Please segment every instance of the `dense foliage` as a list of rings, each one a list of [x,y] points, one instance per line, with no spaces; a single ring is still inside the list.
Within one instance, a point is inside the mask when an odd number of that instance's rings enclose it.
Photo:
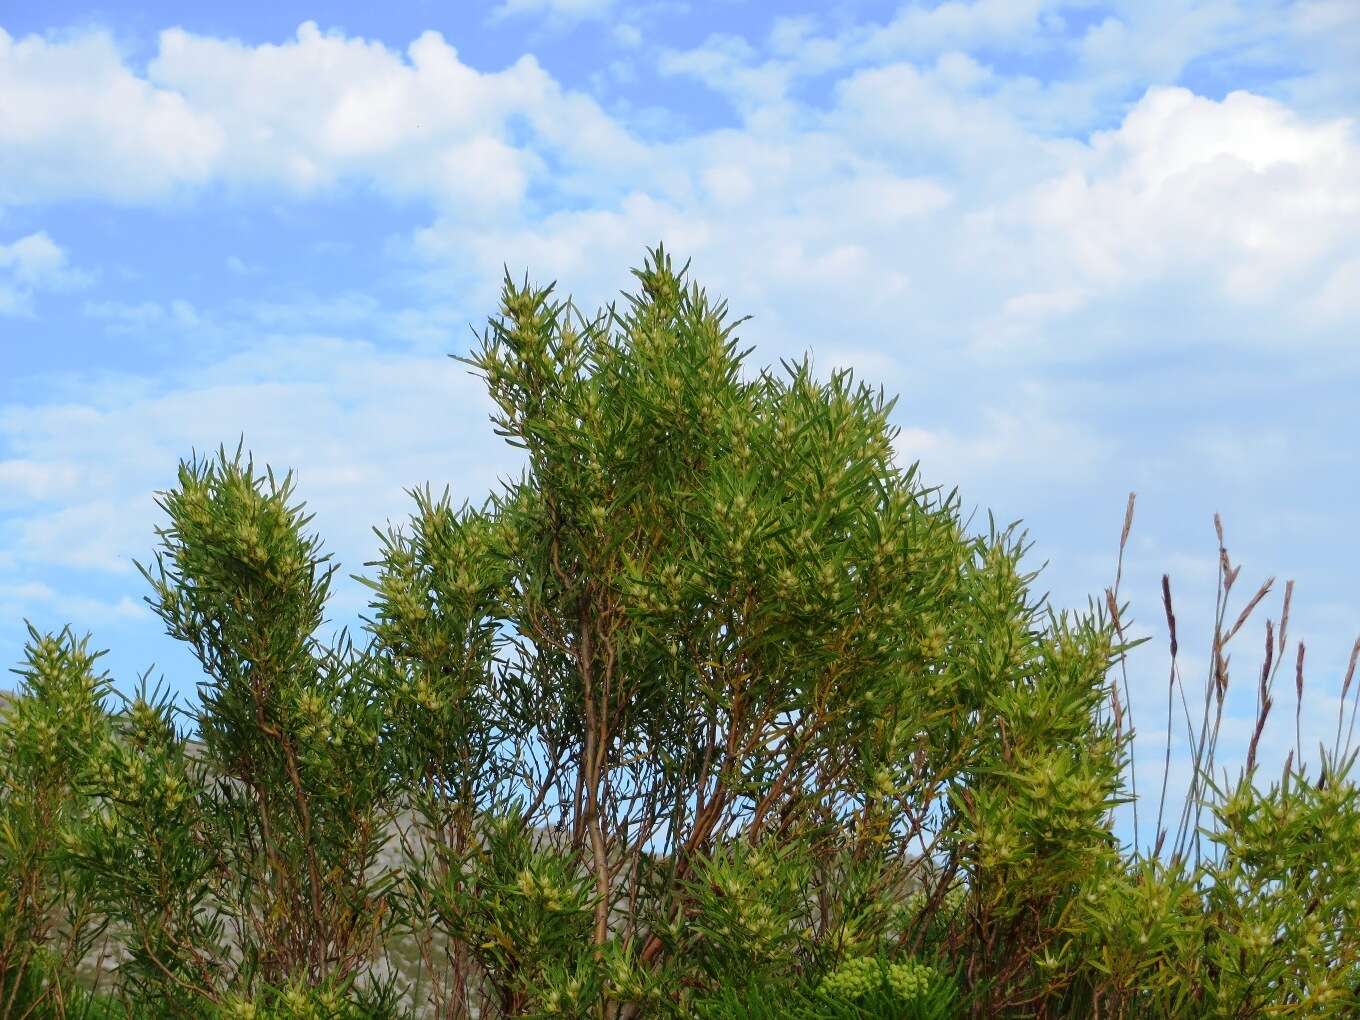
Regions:
[[[1056,614],[1032,594],[1016,527],[968,535],[955,494],[943,495],[894,463],[891,403],[844,371],[819,381],[807,362],[751,374],[723,316],[658,247],[640,271],[641,294],[589,322],[506,277],[501,316],[467,360],[495,400],[497,432],[525,452],[525,473],[475,508],[417,490],[410,529],[380,533],[366,648],[317,639],[333,571],[284,480],[227,454],[183,464],[169,493],[147,602],[204,666],[199,701],[184,713],[147,685],[115,712],[110,682],[70,631],[33,637],[0,733],[0,1016],[255,1017],[808,1017],[1344,1017],[1360,1008],[1360,812],[1347,751],[1324,752],[1316,779],[1293,762],[1267,787],[1252,758],[1227,789],[1211,782],[1230,642],[1270,585],[1225,629],[1223,615],[1237,572],[1221,547],[1221,605],[1200,729],[1189,728],[1198,779],[1162,854],[1119,846],[1110,812],[1125,800],[1130,730],[1116,675],[1130,644],[1116,586],[1083,614]],[[1268,623],[1262,722],[1285,649],[1289,591],[1278,633]],[[80,967],[97,944],[110,950],[94,998]]]

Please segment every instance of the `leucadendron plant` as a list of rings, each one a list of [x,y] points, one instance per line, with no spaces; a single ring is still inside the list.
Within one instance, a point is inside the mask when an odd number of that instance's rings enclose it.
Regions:
[[[1028,994],[1026,960],[1057,936],[1046,915],[1099,860],[1118,856],[1104,816],[1119,796],[1120,742],[1094,719],[1117,648],[1108,625],[1091,618],[1043,629],[1018,565],[1023,549],[1013,529],[967,537],[954,495],[942,496],[893,463],[892,402],[842,371],[820,382],[806,362],[751,374],[724,318],[658,248],[642,271],[630,314],[571,320],[571,308],[506,278],[502,318],[467,360],[497,403],[496,430],[527,454],[526,474],[477,509],[418,494],[411,536],[389,531],[376,580],[373,631],[409,704],[391,739],[421,752],[408,767],[426,805],[412,819],[427,857],[413,863],[412,898],[462,986],[447,997],[448,1016],[464,1016],[486,996],[509,1014],[549,1010],[591,988],[588,1015],[684,1014],[758,969],[808,983],[847,958],[921,955],[1002,990],[987,998],[989,1009]],[[588,954],[568,965],[572,996],[530,969],[487,964],[484,947],[511,927],[506,916],[470,930],[455,904],[474,880],[498,797],[511,797],[524,827],[543,834],[545,851],[590,878]],[[944,933],[932,921],[967,882],[977,909]],[[929,889],[914,917],[900,909],[907,893]]]
[[[409,768],[428,806],[413,819],[436,863],[412,868],[424,912],[462,983],[446,1000],[451,1017],[471,1009],[615,1016],[681,1010],[758,963],[795,976],[815,971],[846,930],[874,950],[886,921],[841,909],[837,878],[869,857],[887,863],[883,889],[907,881],[912,863],[900,850],[929,823],[892,827],[883,801],[897,793],[888,772],[950,713],[938,690],[953,617],[966,604],[958,573],[976,552],[948,508],[892,464],[891,403],[843,373],[820,383],[805,364],[747,379],[731,330],[696,288],[688,292],[660,249],[630,316],[573,322],[541,292],[506,284],[503,319],[469,360],[497,403],[496,428],[527,454],[527,474],[477,510],[420,497],[411,537],[389,533],[376,581],[374,634],[400,668],[394,682],[434,713],[408,713],[397,720],[393,742],[425,751]],[[475,881],[489,825],[500,824],[499,798],[513,799],[515,816],[568,871],[589,876],[586,952],[544,979],[533,969],[485,958],[512,918],[489,916],[471,929],[452,907]],[[710,878],[756,868],[803,868],[797,884],[752,872],[751,880],[790,890],[776,899],[754,895],[742,917],[713,901]],[[735,840],[757,852],[722,856]],[[429,740],[434,719],[452,739]],[[467,700],[492,706],[471,716]]]
[[[90,820],[75,842],[80,865],[95,881],[97,904],[121,938],[125,955],[117,974],[135,999],[170,1017],[361,1016],[352,984],[371,967],[390,919],[387,894],[393,878],[376,865],[392,793],[391,772],[382,762],[382,707],[374,696],[375,662],[342,639],[333,647],[321,647],[316,638],[332,573],[315,539],[303,536],[301,507],[288,505],[292,480],[259,475],[238,455],[180,465],[179,485],[159,502],[170,518],[153,569],[141,568],[154,589],[149,602],[173,636],[187,643],[204,668],[197,709],[189,714],[195,743],[177,728],[174,706],[144,689],[115,720],[117,734],[98,766]]]
[[[66,849],[93,808],[86,791],[94,764],[109,741],[110,727],[104,703],[111,690],[111,678],[93,670],[100,653],[88,652],[88,638],[77,641],[68,628],[58,635],[41,635],[30,626],[24,666],[14,671],[23,679],[16,696],[0,703],[0,1020],[81,1016],[88,997],[76,979],[76,969],[103,930],[89,876],[73,868]]]
[[[1163,783],[1150,854],[1140,836],[1128,688],[1131,617],[1118,592],[1134,501],[1126,512],[1114,585],[1082,613],[1056,612],[1033,594],[1025,535],[1013,525],[970,534],[958,501],[895,462],[891,401],[843,371],[819,379],[807,360],[755,371],[724,316],[658,246],[638,271],[641,293],[587,321],[543,290],[505,280],[500,316],[465,360],[489,389],[495,430],[524,455],[524,472],[476,505],[414,489],[410,526],[379,531],[365,649],[315,639],[332,572],[284,483],[235,457],[182,464],[151,581],[153,609],[197,655],[208,677],[182,731],[174,705],[147,687],[112,716],[42,708],[44,693],[6,725],[15,747],[80,747],[44,773],[30,750],[3,774],[13,857],[24,869],[0,907],[14,918],[0,980],[57,1001],[88,931],[113,944],[112,991],[131,1015],[282,1018],[412,1015],[436,1018],[860,1018],[1331,1018],[1360,1014],[1360,808],[1341,731],[1310,777],[1300,739],[1277,784],[1255,761],[1282,660],[1294,661],[1297,735],[1304,691],[1303,648],[1289,654],[1289,585],[1278,626],[1267,620],[1256,735],[1235,782],[1214,770],[1232,641],[1272,588],[1267,581],[1234,618],[1229,598],[1236,576],[1220,532],[1220,593],[1207,682],[1194,719],[1180,676],[1169,580],[1163,582],[1170,647],[1166,767],[1181,705],[1194,773],[1178,817],[1167,816]],[[70,640],[36,636],[30,664],[57,660],[84,707],[101,692]],[[1115,838],[1114,810],[1134,802],[1134,844]],[[39,809],[27,768],[52,791]],[[41,956],[51,980],[18,973]],[[1342,686],[1343,715],[1360,648]]]

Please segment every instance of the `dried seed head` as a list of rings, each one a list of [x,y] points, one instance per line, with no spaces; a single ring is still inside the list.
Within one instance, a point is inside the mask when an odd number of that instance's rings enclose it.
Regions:
[[[1224,641],[1224,645],[1235,635],[1255,608],[1269,591],[1274,581],[1273,575],[1265,581],[1242,611]]]
[[[1305,655],[1305,644],[1301,640],[1298,644],[1298,649],[1296,661],[1296,690],[1300,698],[1302,693],[1303,685],[1303,667]]]
[[[1169,575],[1164,574],[1162,580],[1162,587],[1164,607],[1169,629],[1170,641],[1170,653],[1173,659],[1176,657],[1178,648],[1175,619],[1172,604],[1169,580]]]

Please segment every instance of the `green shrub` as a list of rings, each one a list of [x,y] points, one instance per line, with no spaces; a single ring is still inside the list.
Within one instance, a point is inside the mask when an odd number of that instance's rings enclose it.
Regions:
[[[75,968],[99,935],[102,927],[94,912],[95,891],[89,875],[72,866],[67,850],[93,808],[87,793],[92,771],[109,739],[109,724],[102,704],[111,687],[108,675],[96,675],[92,667],[101,653],[87,652],[87,639],[76,641],[69,628],[58,635],[39,635],[30,625],[25,665],[16,671],[23,678],[23,696],[0,702],[0,1019],[66,1015],[77,995]]]

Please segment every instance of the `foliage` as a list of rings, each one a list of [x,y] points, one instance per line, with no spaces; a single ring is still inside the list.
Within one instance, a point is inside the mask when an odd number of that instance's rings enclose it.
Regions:
[[[707,1020],[768,1020],[783,1018],[794,1020],[943,1020],[957,1015],[957,991],[952,980],[926,965],[910,961],[891,963],[882,958],[857,957],[848,959],[813,988],[805,985],[783,986],[759,978],[742,988],[729,987],[701,1006],[698,1015]]]
[[[100,933],[89,875],[71,867],[66,848],[92,809],[85,792],[91,768],[109,739],[109,724],[102,704],[111,687],[108,675],[96,675],[92,667],[101,653],[87,652],[87,638],[77,642],[68,628],[59,635],[41,635],[30,626],[25,666],[15,671],[24,679],[25,696],[0,705],[0,1019],[74,1015],[79,994],[73,971]]]
[[[154,575],[142,567],[156,594],[149,601],[172,635],[190,644],[209,678],[199,686],[201,708],[191,715],[201,744],[192,754],[166,700],[145,688],[117,718],[117,733],[99,759],[91,816],[71,844],[81,873],[90,876],[97,906],[120,934],[127,958],[117,971],[124,986],[163,1015],[203,1016],[209,1010],[291,994],[289,988],[346,986],[369,965],[388,922],[386,892],[392,881],[375,867],[392,779],[381,758],[381,708],[372,696],[373,658],[345,646],[320,650],[315,640],[330,578],[315,541],[302,538],[300,508],[287,506],[291,478],[263,493],[251,465],[241,466],[237,459],[181,466],[179,487],[160,504],[170,516]]]
[[[1220,535],[1221,593],[1201,725],[1190,730],[1197,778],[1177,825],[1150,855],[1117,844],[1110,813],[1125,801],[1132,731],[1116,676],[1132,643],[1117,584],[1083,614],[1057,613],[1032,595],[1024,535],[1014,525],[969,535],[957,501],[895,464],[891,401],[843,371],[819,381],[807,360],[753,373],[723,316],[659,248],[636,275],[642,292],[589,322],[506,277],[502,314],[466,360],[489,388],[497,432],[525,453],[525,472],[477,507],[416,490],[410,528],[380,532],[366,649],[316,639],[333,571],[284,481],[236,456],[182,463],[153,569],[142,567],[166,630],[195,651],[207,678],[181,732],[177,707],[145,684],[121,711],[105,715],[83,642],[34,633],[23,689],[5,719],[4,813],[9,871],[0,989],[32,986],[31,959],[56,959],[47,988],[75,989],[74,965],[97,932],[115,942],[117,1001],[161,1015],[276,1018],[418,1015],[441,1017],[1058,1017],[1345,1016],[1360,1004],[1360,814],[1347,751],[1324,752],[1316,781],[1291,759],[1279,784],[1261,789],[1253,751],[1235,784],[1212,782],[1229,644],[1270,584],[1228,629],[1224,613],[1235,576]],[[1261,723],[1284,650],[1290,588],[1277,636],[1268,622]],[[1172,697],[1180,683],[1168,581]]]

